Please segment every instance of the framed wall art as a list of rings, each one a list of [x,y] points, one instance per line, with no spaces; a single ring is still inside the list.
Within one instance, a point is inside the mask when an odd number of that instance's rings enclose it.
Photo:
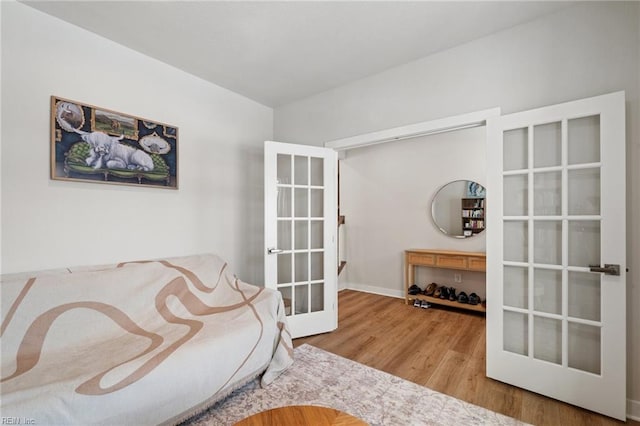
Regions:
[[[467,181],[467,188],[466,193],[467,197],[481,198],[485,198],[486,190],[483,186],[478,183],[474,181]]]
[[[174,189],[178,188],[178,127],[58,97],[51,96],[51,179],[58,180],[81,181],[156,187]]]

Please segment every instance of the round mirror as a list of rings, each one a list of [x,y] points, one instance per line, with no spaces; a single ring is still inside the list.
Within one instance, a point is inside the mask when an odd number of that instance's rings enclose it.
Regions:
[[[485,228],[485,199],[486,189],[476,181],[458,180],[446,184],[439,189],[432,200],[432,217],[435,224],[444,234],[457,238],[467,238],[482,232]]]

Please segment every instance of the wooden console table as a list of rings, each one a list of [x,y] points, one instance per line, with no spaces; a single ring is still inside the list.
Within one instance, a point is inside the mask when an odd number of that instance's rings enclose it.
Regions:
[[[465,304],[454,301],[426,296],[422,294],[414,295],[408,295],[408,288],[414,283],[415,271],[415,267],[420,266],[435,268],[439,268],[482,272],[486,271],[486,254],[481,252],[472,252],[424,249],[410,249],[405,251],[405,303],[408,304],[410,300],[416,299],[425,300],[431,303],[481,312],[486,312],[486,308],[481,304],[475,305]]]

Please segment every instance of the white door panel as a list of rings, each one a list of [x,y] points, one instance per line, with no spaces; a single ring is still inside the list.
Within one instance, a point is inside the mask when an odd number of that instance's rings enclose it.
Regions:
[[[268,141],[265,146],[265,286],[280,291],[285,302],[290,329],[294,338],[331,331],[337,327],[337,249],[336,245],[337,223],[337,154],[333,149]]]
[[[488,202],[487,271],[487,376],[620,419],[625,419],[626,399],[626,310],[625,149],[624,92],[611,94],[488,119]],[[620,275],[592,272],[590,265],[620,264]]]

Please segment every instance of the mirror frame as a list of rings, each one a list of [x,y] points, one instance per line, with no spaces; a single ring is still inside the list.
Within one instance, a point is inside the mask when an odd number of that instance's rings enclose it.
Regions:
[[[453,183],[458,182],[474,182],[483,187],[485,191],[485,197],[481,197],[486,199],[486,187],[474,180],[470,179],[455,179],[444,184],[439,187],[435,192],[431,199],[431,220],[436,228],[445,235],[452,238],[461,239],[465,239],[470,238],[483,233],[487,229],[483,229],[482,231],[466,236],[464,235],[455,235],[441,227],[436,221],[435,206],[435,202],[438,195],[444,188]],[[484,219],[486,224],[486,216]],[[473,196],[468,198],[474,198]]]

